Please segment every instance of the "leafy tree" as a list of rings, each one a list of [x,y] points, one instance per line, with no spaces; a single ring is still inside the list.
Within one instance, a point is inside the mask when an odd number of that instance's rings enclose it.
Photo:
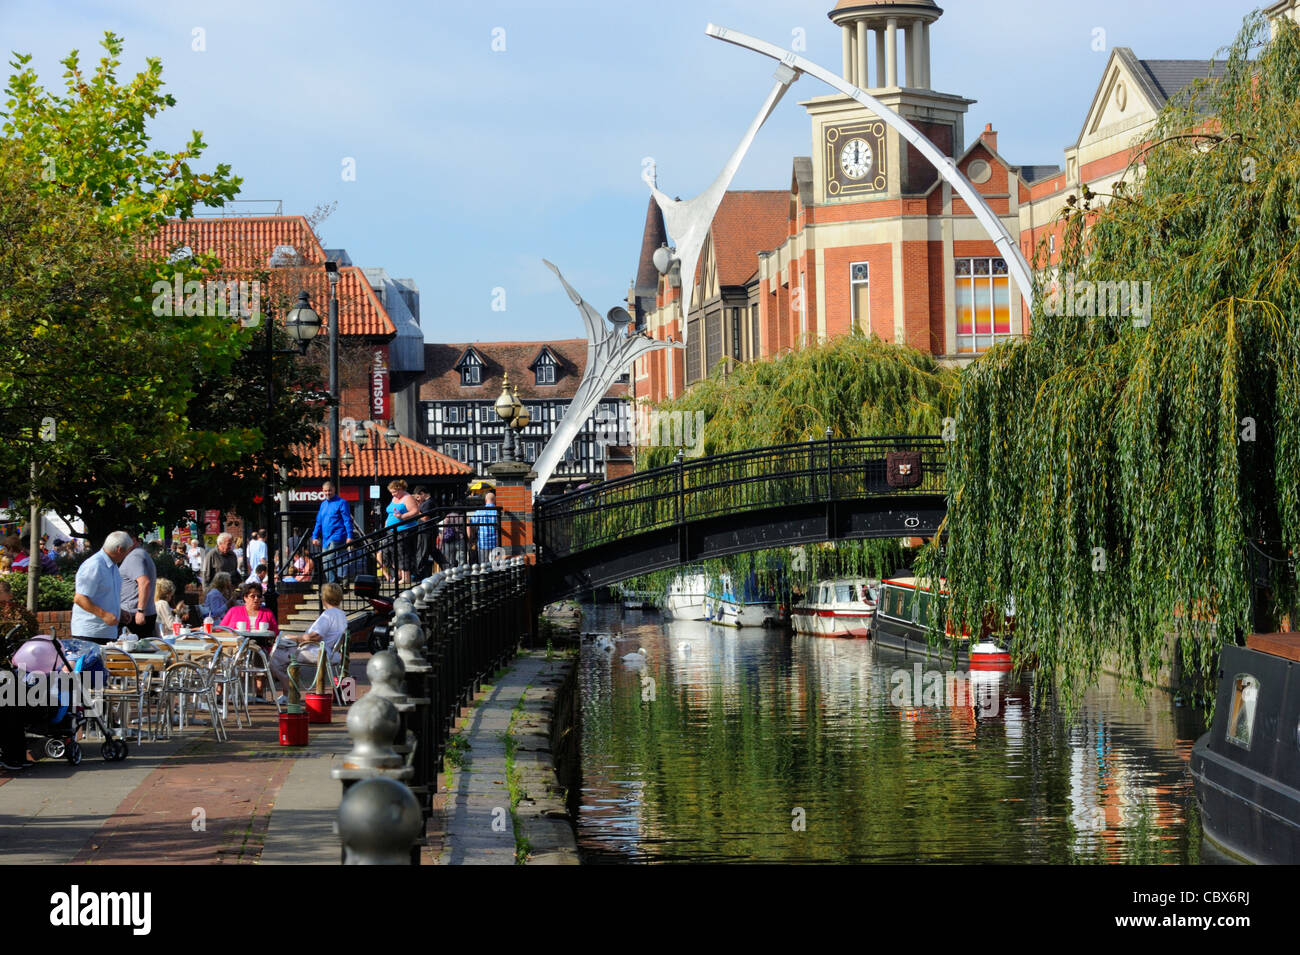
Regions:
[[[248,349],[263,347],[264,335],[208,306],[155,315],[156,284],[219,278],[220,262],[211,255],[170,262],[148,248],[153,232],[167,217],[190,215],[198,205],[219,206],[236,194],[240,181],[224,163],[208,174],[191,167],[205,147],[199,132],[177,153],[150,147],[146,122],[176,101],[162,92],[161,63],[155,58],[127,84],[116,79],[123,42],[109,32],[102,43],[106,52],[91,76],[84,75],[76,51],[66,57],[63,96],[42,89],[26,55],[15,55],[4,117],[5,202],[0,204],[0,229],[15,241],[5,249],[0,300],[0,418],[7,435],[26,435],[45,417],[53,418],[55,441],[32,441],[13,447],[0,469],[9,486],[26,487],[35,464],[39,498],[65,515],[80,514],[93,541],[127,520],[158,519],[180,498],[218,505],[249,503],[262,471],[296,463],[290,448],[314,434],[299,395],[300,376],[290,361],[276,360],[277,409],[268,416],[265,403],[238,399],[265,387],[264,366]]]
[[[1091,683],[1103,663],[1119,664],[1135,686],[1167,659],[1166,634],[1180,637],[1183,663],[1209,680],[1217,647],[1293,603],[1296,577],[1286,559],[1300,542],[1300,270],[1294,253],[1300,207],[1300,30],[1285,20],[1270,44],[1267,19],[1255,13],[1227,51],[1222,76],[1168,102],[1141,151],[1142,175],[1128,174],[1106,205],[1088,193],[1070,202],[1056,291],[1044,288],[1036,300],[1032,339],[996,347],[969,368],[961,380],[955,449],[950,456],[946,567],[960,613],[970,620],[1014,597],[1017,617],[1016,653],[1035,653],[1043,673],[1056,676],[1069,698]],[[1154,303],[1149,316],[1120,308],[1099,316],[1094,283],[1150,283]],[[1271,582],[1271,592],[1252,615],[1251,582],[1257,572]],[[1054,307],[1071,294],[1073,309]]]

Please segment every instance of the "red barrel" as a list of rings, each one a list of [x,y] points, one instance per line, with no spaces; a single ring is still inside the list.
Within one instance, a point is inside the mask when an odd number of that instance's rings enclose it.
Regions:
[[[304,694],[304,705],[309,723],[320,724],[328,724],[332,722],[332,703],[333,693],[320,694],[308,692]]]
[[[308,715],[304,713],[297,714],[280,713],[279,720],[280,746],[306,746],[308,742]]]

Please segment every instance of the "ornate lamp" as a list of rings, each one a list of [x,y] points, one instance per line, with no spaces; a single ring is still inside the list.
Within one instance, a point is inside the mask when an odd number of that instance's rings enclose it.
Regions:
[[[291,338],[297,343],[300,353],[305,355],[308,347],[321,328],[320,316],[311,308],[308,293],[304,290],[299,293],[297,303],[286,316],[285,327]]]

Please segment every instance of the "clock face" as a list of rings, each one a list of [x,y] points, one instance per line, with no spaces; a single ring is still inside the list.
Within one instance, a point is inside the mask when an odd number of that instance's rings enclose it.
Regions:
[[[871,171],[874,159],[872,148],[865,139],[855,137],[846,143],[840,153],[839,161],[844,174],[851,179],[856,180],[862,179]]]
[[[830,199],[877,195],[887,192],[886,126],[882,121],[872,118],[864,121],[826,125],[824,129],[822,170],[825,177],[825,195]]]

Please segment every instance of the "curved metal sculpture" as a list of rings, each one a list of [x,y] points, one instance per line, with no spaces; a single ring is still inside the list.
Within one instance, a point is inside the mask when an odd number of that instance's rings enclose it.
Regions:
[[[608,311],[609,324],[564,278],[556,266],[544,259],[544,264],[554,272],[582,316],[588,341],[586,366],[582,378],[565,414],[534,465],[536,476],[532,484],[533,493],[537,494],[543,488],[559,462],[619,373],[642,355],[661,348],[684,347],[683,343],[627,334],[631,319],[626,310],[616,307]]]
[[[1031,311],[1033,307],[1033,286],[1031,270],[1017,243],[975,188],[957,169],[954,161],[943,153],[925,136],[900,115],[867,93],[836,74],[792,52],[757,38],[710,23],[706,28],[707,35],[771,57],[796,73],[807,73],[862,104],[895,130],[924,156],[965,201],[998,249],[1015,279],[1022,297]],[[749,147],[746,141],[741,152]],[[733,156],[738,165],[739,157]]]
[[[666,230],[673,239],[676,249],[676,259],[680,262],[683,300],[682,337],[686,340],[696,266],[714,217],[725,193],[758,131],[779,102],[798,74],[792,69],[781,66],[775,76],[776,82],[744,136],[713,183],[700,194],[689,200],[671,199],[650,182],[651,193],[662,211]]]

